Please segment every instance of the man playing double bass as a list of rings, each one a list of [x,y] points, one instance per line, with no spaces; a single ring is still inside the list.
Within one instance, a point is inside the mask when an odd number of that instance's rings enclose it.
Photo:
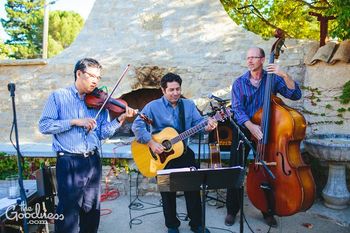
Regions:
[[[236,121],[247,138],[254,137],[258,140],[260,140],[264,137],[260,125],[252,123],[251,119],[256,112],[263,106],[265,87],[268,73],[274,73],[272,91],[274,95],[278,93],[287,98],[293,100],[299,100],[301,97],[301,91],[297,83],[291,79],[287,73],[280,69],[278,65],[274,64],[270,64],[266,67],[266,71],[262,68],[265,60],[265,54],[263,49],[256,47],[248,49],[246,60],[248,71],[234,81],[231,93],[232,103],[232,108],[234,115],[234,120]],[[230,226],[234,224],[235,218],[240,208],[240,193],[239,189],[228,189],[226,202],[227,208],[227,215],[225,219],[225,225]],[[233,142],[231,147],[230,162],[230,166],[242,165],[242,146],[237,150],[240,139],[236,128],[233,126]],[[278,226],[273,214],[262,212],[266,224],[273,227]],[[245,144],[245,162],[250,148]]]

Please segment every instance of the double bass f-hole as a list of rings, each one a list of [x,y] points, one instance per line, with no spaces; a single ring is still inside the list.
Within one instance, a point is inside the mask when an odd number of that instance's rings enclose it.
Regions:
[[[281,156],[282,169],[283,173],[287,176],[290,176],[291,174],[291,170],[285,171],[287,170],[286,167],[285,161],[285,157],[281,152],[277,152],[276,154],[277,158],[279,156]]]

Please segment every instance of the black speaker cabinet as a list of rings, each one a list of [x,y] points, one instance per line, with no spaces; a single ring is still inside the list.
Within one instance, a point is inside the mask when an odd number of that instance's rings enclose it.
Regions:
[[[57,189],[56,172],[56,168],[54,167],[45,167],[38,169],[36,172],[37,188],[37,192],[40,197],[43,196],[49,197],[57,194]]]

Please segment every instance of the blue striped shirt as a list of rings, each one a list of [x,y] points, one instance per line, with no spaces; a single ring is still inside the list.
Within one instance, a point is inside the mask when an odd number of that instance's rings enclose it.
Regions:
[[[250,81],[250,73],[249,71],[244,74],[235,80],[232,86],[231,97],[231,105],[234,116],[236,120],[239,125],[243,125],[246,121],[250,120],[253,116],[263,105],[265,85],[267,78],[267,73],[264,69],[262,79],[259,87],[253,86]],[[298,84],[295,82],[295,89],[289,89],[286,84],[283,78],[277,75],[273,75],[272,93],[276,95],[278,93],[287,98],[293,100],[297,100],[301,98],[301,91]]]
[[[174,108],[168,100],[164,96],[160,98],[152,101],[145,106],[141,112],[153,120],[152,128],[148,125],[139,117],[136,118],[132,126],[132,130],[136,136],[136,140],[142,143],[148,143],[152,138],[151,134],[156,133],[167,127],[175,128],[178,132],[182,132],[181,129],[181,125],[179,115],[179,104]],[[186,130],[200,123],[204,119],[197,110],[196,106],[192,100],[186,99],[181,99],[184,107],[185,129]]]
[[[113,135],[120,126],[116,120],[109,122],[107,120],[108,116],[108,112],[105,110],[102,111],[97,120],[97,126],[95,130],[91,130],[89,133],[82,127],[69,125],[72,119],[85,118],[94,118],[99,110],[93,109],[88,109],[84,101],[85,97],[86,96],[80,97],[75,85],[73,85],[67,88],[54,91],[49,97],[44,107],[42,115],[39,121],[39,129],[42,134],[52,134],[53,138],[53,142],[52,146],[54,151],[64,151],[72,153],[82,153],[90,151],[100,146],[100,140],[107,138]]]

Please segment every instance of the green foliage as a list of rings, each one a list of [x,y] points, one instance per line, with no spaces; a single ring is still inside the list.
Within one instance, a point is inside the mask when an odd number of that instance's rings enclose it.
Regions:
[[[84,25],[84,21],[82,17],[77,13],[70,11],[54,11],[50,13],[49,26],[49,38],[48,57],[52,57],[52,56],[56,55],[64,49],[68,47],[74,41]]]
[[[53,39],[51,35],[49,35],[48,42],[48,57],[52,57],[58,54],[64,49],[60,43],[60,42]]]
[[[337,112],[341,113],[346,112],[346,109],[344,108],[340,108],[336,110],[338,111]]]
[[[302,109],[301,111],[302,113],[316,116],[319,116],[319,114],[305,109]]]
[[[23,160],[22,164],[23,174],[24,179],[34,179],[34,171],[38,169],[43,165],[55,165],[57,159],[53,158],[31,158],[25,157]],[[8,155],[4,152],[0,152],[0,180],[2,180],[11,175],[17,175],[18,173],[17,156],[13,155]]]
[[[0,59],[8,59],[9,57],[10,49],[9,45],[4,44],[3,41],[0,40]]]
[[[264,38],[270,38],[273,34],[276,28],[280,28],[285,32],[288,37],[303,39],[319,39],[320,31],[320,27],[316,17],[309,15],[309,12],[313,12],[328,16],[334,16],[338,18],[329,21],[329,31],[332,36],[343,40],[350,38],[349,21],[350,17],[349,0],[325,0],[319,1],[297,0],[221,0],[222,4],[229,15],[237,24],[242,26],[246,29],[260,35]]]
[[[332,5],[333,6],[326,10],[326,15],[331,16],[336,16],[337,18],[331,26],[330,31],[330,35],[333,37],[338,38],[342,40],[349,39],[350,37],[350,1],[348,0],[331,0],[333,1],[329,1]]]
[[[9,156],[2,152],[0,152],[0,179],[3,180],[7,177],[9,176],[18,174],[17,157],[18,156]],[[25,162],[24,165],[24,170],[28,170],[29,164]]]
[[[3,45],[0,45],[0,58],[6,55],[8,57],[18,59],[24,59],[37,58],[41,57],[42,51],[43,26],[44,4],[45,0],[7,0],[5,7],[7,14],[7,19],[1,19],[4,29],[11,38],[4,43],[8,46],[6,51]],[[48,58],[57,54],[67,47],[73,42],[83,26],[84,22],[83,18],[77,13],[66,11],[55,11],[50,12],[49,19]]]
[[[109,159],[103,158],[102,161],[102,165],[105,166],[111,166],[111,167],[114,171],[116,174],[114,175],[118,175],[120,173],[125,172],[128,174],[132,172],[136,172],[137,170],[129,166],[129,160],[127,159],[115,159],[117,158]]]
[[[324,107],[327,109],[332,109],[333,108],[332,105],[328,104]]]
[[[339,98],[340,99],[340,103],[344,104],[348,104],[350,101],[350,81],[349,81],[345,83],[343,87],[342,94]]]
[[[11,46],[13,52],[8,56],[15,58],[36,58],[40,54],[42,37],[43,13],[43,8],[44,0],[39,0],[35,1],[29,0],[7,0],[7,2],[5,5],[5,9],[7,13],[8,20],[1,19],[2,24],[5,30],[10,37],[5,43]]]

